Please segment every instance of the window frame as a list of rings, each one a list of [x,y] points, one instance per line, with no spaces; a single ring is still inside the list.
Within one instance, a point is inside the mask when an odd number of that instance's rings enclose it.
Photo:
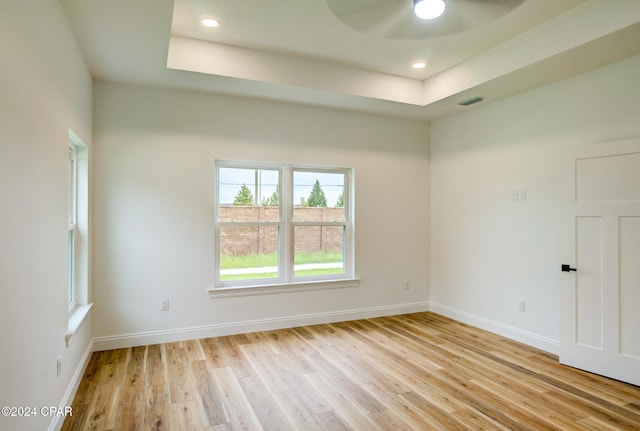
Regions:
[[[210,293],[237,291],[247,292],[253,290],[265,291],[264,288],[285,288],[290,291],[294,286],[307,288],[316,287],[321,288],[352,285],[355,279],[354,236],[353,169],[343,167],[285,163],[276,163],[248,161],[215,160],[214,188],[215,262],[215,284]],[[278,226],[278,276],[274,278],[235,280],[220,280],[220,236],[221,228],[226,226]],[[240,222],[220,221],[220,168],[273,170],[278,171],[279,179],[277,188],[279,200],[277,222]],[[294,172],[338,173],[344,176],[343,194],[344,206],[344,221],[314,222],[294,221]],[[343,226],[343,272],[335,274],[329,274],[296,276],[294,261],[294,230],[296,226]],[[277,289],[269,291],[281,291]]]

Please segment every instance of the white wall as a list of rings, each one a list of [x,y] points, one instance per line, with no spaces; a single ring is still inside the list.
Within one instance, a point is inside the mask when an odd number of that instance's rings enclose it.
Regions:
[[[416,306],[425,309],[428,298],[428,241],[429,207],[428,124],[421,122],[388,118],[349,112],[230,97],[103,83],[95,83],[94,250],[94,324],[97,349],[168,339],[155,331],[170,331],[176,339],[243,330],[247,328],[289,326],[307,321],[299,316],[338,321],[360,312],[379,314],[399,312]],[[356,168],[356,273],[362,278],[359,287],[236,298],[210,298],[207,291],[214,283],[213,166],[215,158],[323,164]],[[171,311],[160,312],[160,298],[170,298]],[[412,290],[404,292],[404,280],[411,281]],[[258,326],[246,326],[251,321],[261,321]]]
[[[68,136],[70,127],[89,145],[91,138],[91,102],[92,84],[90,75],[59,3],[51,0],[2,0],[0,4],[0,52],[2,56],[0,76],[0,289],[2,296],[0,316],[2,351],[0,358],[0,406],[32,406],[38,408],[37,417],[21,418],[0,417],[0,430],[46,430],[54,418],[43,416],[39,409],[48,406],[59,406],[91,341],[90,321],[79,329],[69,348],[65,346],[65,333],[67,329],[67,212]],[[62,356],[62,376],[56,377],[56,357]]]
[[[431,302],[435,310],[478,325],[509,334],[551,350],[556,349],[559,336],[559,308],[560,264],[569,263],[563,253],[562,229],[568,217],[565,207],[571,200],[570,176],[572,171],[572,155],[579,145],[640,137],[640,57],[635,57],[549,86],[434,122],[431,127]],[[515,188],[526,188],[526,201],[511,201],[511,191]],[[522,313],[517,308],[519,299],[526,299],[526,312]]]

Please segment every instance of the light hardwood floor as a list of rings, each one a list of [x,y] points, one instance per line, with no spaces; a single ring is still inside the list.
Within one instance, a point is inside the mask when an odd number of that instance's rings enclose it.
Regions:
[[[432,313],[406,315],[254,333],[93,353],[73,403],[73,416],[67,418],[62,430],[172,430],[366,430],[640,430],[640,388],[559,365],[555,356],[496,335],[454,321]]]

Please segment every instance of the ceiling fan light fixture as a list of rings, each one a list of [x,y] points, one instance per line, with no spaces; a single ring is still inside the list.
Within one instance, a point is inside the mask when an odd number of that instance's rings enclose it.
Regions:
[[[416,16],[421,19],[426,20],[433,19],[439,17],[444,12],[446,4],[445,5],[445,0],[414,0],[414,11]]]

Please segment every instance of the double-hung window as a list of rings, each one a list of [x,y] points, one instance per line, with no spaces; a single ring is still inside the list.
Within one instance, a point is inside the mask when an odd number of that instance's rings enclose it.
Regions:
[[[268,163],[216,161],[215,221],[216,233],[216,288],[233,288],[349,280],[354,278],[353,247],[353,171],[347,168]]]
[[[89,193],[89,159],[88,148],[73,131],[69,130],[68,150],[69,154],[68,171],[68,220],[67,243],[67,304],[69,312],[68,326],[65,338],[67,345],[87,315],[91,307],[89,300],[88,279],[89,261],[88,257],[89,243],[88,205]]]

